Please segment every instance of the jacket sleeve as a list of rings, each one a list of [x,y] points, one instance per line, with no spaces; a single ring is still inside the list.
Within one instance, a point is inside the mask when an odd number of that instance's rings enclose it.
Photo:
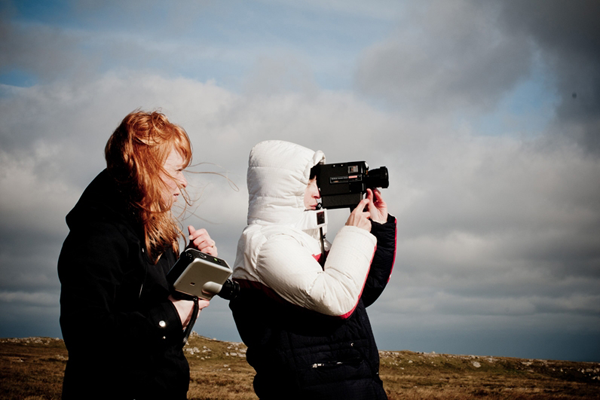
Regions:
[[[350,315],[358,303],[368,274],[376,243],[375,236],[360,228],[345,226],[337,233],[323,269],[316,259],[293,236],[285,234],[275,235],[263,244],[258,255],[257,270],[263,283],[287,301],[298,306],[327,315],[345,317]]]
[[[90,343],[94,343],[112,353],[117,351],[142,352],[150,346],[182,343],[182,326],[176,310],[172,303],[167,299],[168,293],[161,300],[144,305],[140,304],[138,298],[141,292],[141,280],[126,279],[128,275],[136,273],[131,266],[132,261],[137,259],[140,246],[133,246],[118,228],[110,224],[97,223],[91,225],[86,229],[71,231],[64,244],[59,258],[58,269],[61,286],[61,326],[64,338],[70,350],[80,350],[88,348]]]
[[[391,276],[396,256],[396,231],[396,218],[389,214],[388,221],[384,224],[373,222],[371,232],[377,239],[377,246],[363,293],[362,299],[366,307],[374,303],[384,290]]]

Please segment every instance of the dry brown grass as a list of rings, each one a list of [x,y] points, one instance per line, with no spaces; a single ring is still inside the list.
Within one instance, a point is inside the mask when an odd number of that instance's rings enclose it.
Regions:
[[[67,352],[62,340],[45,338],[31,338],[27,339],[0,339],[0,399],[31,400],[41,400],[60,399],[62,379],[67,358]]]
[[[600,364],[541,360],[531,360],[503,357],[491,357],[444,355],[417,353],[405,351],[397,352],[389,352],[383,351],[380,372],[390,399],[438,399],[442,400],[475,399],[483,398],[492,400],[501,399],[533,400],[544,399],[600,399]]]
[[[500,357],[483,357],[427,354],[405,351],[383,352],[380,373],[390,400],[403,399],[415,400],[426,399],[445,400],[482,399],[497,400],[501,399],[530,400],[553,399],[569,400],[580,399],[600,399],[600,364],[541,360],[530,360]],[[62,340],[45,338],[24,339],[0,339],[0,399],[13,400],[47,400],[60,399],[62,376],[68,354]],[[186,347],[186,352],[191,368],[191,381],[188,396],[190,400],[214,400],[221,399],[244,400],[257,400],[252,389],[253,370],[246,362],[244,344],[207,339],[194,335]]]

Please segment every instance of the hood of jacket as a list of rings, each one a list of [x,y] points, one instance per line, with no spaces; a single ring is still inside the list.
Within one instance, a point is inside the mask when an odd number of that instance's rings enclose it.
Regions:
[[[270,294],[274,293],[291,304],[327,315],[347,318],[357,305],[369,271],[377,240],[369,231],[353,226],[343,226],[336,236],[332,246],[320,240],[320,226],[325,233],[325,225],[317,225],[317,215],[325,210],[305,211],[304,198],[312,167],[326,159],[321,151],[313,151],[292,143],[277,141],[260,142],[251,150],[248,174],[249,204],[248,225],[243,231],[238,244],[233,276],[242,287],[263,290]]]
[[[254,224],[265,225],[286,225],[303,230],[315,229],[317,225],[316,211],[306,211],[304,204],[304,195],[310,179],[311,168],[317,164],[325,162],[325,156],[322,151],[314,151],[299,145],[285,141],[269,140],[258,143],[250,152],[247,182],[249,194],[248,225]]]
[[[67,224],[71,230],[82,224],[84,225],[88,224],[90,220],[115,220],[122,221],[133,227],[139,225],[136,221],[134,213],[130,210],[126,198],[120,191],[116,183],[106,169],[99,173],[87,187],[74,207],[68,214],[66,218]]]

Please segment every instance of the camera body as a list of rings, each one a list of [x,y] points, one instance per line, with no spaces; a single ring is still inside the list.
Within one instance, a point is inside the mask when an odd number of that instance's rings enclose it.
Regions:
[[[173,290],[173,296],[182,299],[191,299],[194,297],[209,300],[215,295],[217,295],[228,300],[235,298],[239,292],[239,285],[235,282],[229,279],[232,273],[231,269],[225,260],[215,257],[192,248],[189,248],[182,252],[179,258],[167,275],[167,280]]]
[[[355,161],[353,162],[347,162],[328,164],[319,164],[314,167],[312,172],[316,175],[318,187],[320,191],[322,208],[329,209],[347,208],[354,209],[363,198],[367,188],[387,188],[389,184],[388,169],[384,166],[377,169],[370,170],[366,162],[362,161]]]

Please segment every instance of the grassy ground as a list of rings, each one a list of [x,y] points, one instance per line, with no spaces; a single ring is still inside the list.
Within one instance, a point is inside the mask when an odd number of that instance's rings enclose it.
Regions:
[[[381,352],[381,365],[380,372],[390,399],[498,399],[600,399],[600,364],[541,360],[530,360],[501,357],[464,356],[427,354],[401,351],[399,352]]]
[[[442,400],[475,399],[514,399],[521,400],[556,399],[600,399],[600,363],[586,363],[494,357],[427,354],[407,351],[382,351],[380,373],[390,400],[401,399],[437,399]],[[0,339],[0,399],[13,400],[47,400],[60,399],[62,376],[68,355],[62,340],[46,338],[30,338],[26,339]],[[225,342],[193,336],[185,349],[191,368],[191,381],[188,396],[190,400],[206,400],[229,399],[242,400],[257,399],[252,390],[253,369],[245,362],[245,346],[239,343]]]

